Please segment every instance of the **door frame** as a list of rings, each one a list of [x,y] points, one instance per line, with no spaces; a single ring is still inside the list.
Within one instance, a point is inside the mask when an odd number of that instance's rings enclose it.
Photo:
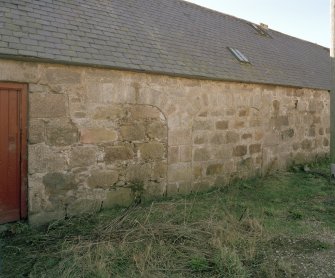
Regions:
[[[20,219],[27,219],[28,209],[27,203],[28,203],[27,197],[28,183],[27,175],[28,171],[27,148],[27,124],[28,102],[28,85],[26,84],[18,83],[0,82],[0,90],[2,89],[6,90],[10,89],[18,91],[19,101],[18,108],[20,112],[19,118],[20,130],[20,178],[19,176],[20,184]]]

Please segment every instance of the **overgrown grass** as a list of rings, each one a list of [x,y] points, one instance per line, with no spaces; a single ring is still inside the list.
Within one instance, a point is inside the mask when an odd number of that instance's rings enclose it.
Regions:
[[[196,194],[134,206],[127,209],[116,209],[100,213],[53,223],[42,230],[36,230],[25,224],[13,224],[10,230],[2,235],[1,258],[1,277],[289,277],[297,271],[290,261],[277,254],[286,251],[297,253],[319,252],[333,248],[332,242],[326,240],[328,234],[335,235],[335,185],[322,175],[312,172],[307,173],[296,168],[295,171],[279,173],[263,178],[258,178],[236,183],[228,187],[216,189],[206,193]],[[323,172],[328,173],[328,162],[316,165]]]

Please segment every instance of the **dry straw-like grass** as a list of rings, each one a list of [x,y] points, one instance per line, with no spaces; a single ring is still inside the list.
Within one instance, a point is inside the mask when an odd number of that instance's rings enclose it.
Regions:
[[[228,188],[223,188],[210,192],[143,204],[135,203],[127,209],[117,209],[103,212],[96,215],[88,215],[53,223],[43,231],[37,231],[25,225],[13,225],[0,249],[2,261],[0,276],[11,277],[183,277],[292,277],[299,272],[300,261],[293,262],[292,258],[301,259],[301,253],[320,252],[333,247],[331,241],[324,242],[319,239],[334,236],[335,189],[325,178],[300,172],[276,174],[265,179],[255,179],[238,183]]]
[[[128,209],[122,214],[108,222],[100,223],[90,237],[78,238],[73,238],[63,242],[63,247],[60,253],[61,262],[47,272],[48,277],[60,275],[64,277],[73,277],[84,272],[89,278],[90,273],[96,277],[130,276],[155,277],[168,277],[182,275],[192,277],[202,276],[219,277],[248,277],[248,272],[244,264],[252,263],[257,256],[257,242],[263,238],[263,228],[259,220],[245,214],[241,217],[236,217],[227,212],[221,213],[221,219],[217,220],[218,215],[208,214],[207,218],[195,222],[189,218],[196,201],[188,202],[182,201],[174,203],[153,203],[150,207],[145,209],[134,206]],[[165,205],[169,207],[169,213],[164,216],[165,210]],[[218,210],[214,206],[212,211]],[[180,207],[184,208],[180,212]],[[174,215],[174,211],[179,213]]]

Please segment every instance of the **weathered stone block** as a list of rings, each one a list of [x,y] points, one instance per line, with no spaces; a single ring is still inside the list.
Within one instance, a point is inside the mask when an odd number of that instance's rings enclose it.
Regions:
[[[107,142],[111,142],[116,141],[118,137],[116,131],[104,128],[85,128],[80,131],[81,136],[80,137],[80,141],[85,144],[93,144]]]
[[[146,143],[140,144],[139,149],[141,158],[145,160],[152,160],[163,159],[165,156],[165,147],[163,144],[159,143],[153,143],[149,142],[151,143]]]
[[[118,104],[112,104],[114,105],[105,106],[101,106],[96,108],[94,113],[93,115],[93,119],[100,120],[117,120],[117,119],[121,120],[127,117],[128,110],[127,110],[125,106]]]
[[[167,175],[167,166],[166,162],[158,162],[153,165],[153,169],[151,175],[152,175],[152,179],[165,179]]]
[[[300,144],[298,143],[294,143],[292,146],[294,151],[296,151],[300,148]]]
[[[249,126],[254,128],[259,127],[261,127],[263,123],[261,118],[252,118],[250,121]]]
[[[28,63],[15,61],[5,60],[2,59],[0,65],[0,80],[6,80],[14,82],[33,83],[37,83],[39,79],[38,68],[38,64],[36,63]]]
[[[136,165],[131,165],[127,167],[126,176],[126,180],[131,182],[132,181],[140,181],[142,182],[147,181],[150,179],[152,170],[150,164],[138,164]]]
[[[191,163],[176,163],[178,164],[169,165],[168,170],[168,178],[169,182],[174,182],[185,181],[190,182],[192,178],[192,174]]]
[[[217,146],[214,150],[214,158],[217,159],[226,159],[232,157],[232,147],[228,145],[222,144],[224,145]]]
[[[30,118],[50,118],[65,117],[67,114],[67,99],[65,95],[59,94],[43,94],[38,93],[34,94],[29,94],[29,102],[30,106],[29,113]]]
[[[238,137],[240,137],[239,134],[233,131],[228,131],[226,134],[226,143],[236,143],[238,142],[240,138]]]
[[[254,137],[256,141],[259,141],[263,139],[264,137],[264,133],[261,131],[257,131],[256,130],[255,135]]]
[[[244,117],[248,116],[248,110],[246,109],[241,109],[239,112],[239,117]]]
[[[144,186],[144,191],[141,195],[141,199],[142,197],[145,201],[149,200],[153,200],[156,197],[161,197],[165,195],[166,193],[166,183],[164,182],[160,182],[150,181],[152,182],[147,182]]]
[[[193,160],[196,161],[208,161],[206,160],[210,159],[210,151],[208,149],[204,148],[198,148],[200,149],[195,149],[194,151]]]
[[[293,137],[294,137],[295,132],[294,129],[290,128],[290,129],[285,130],[281,132],[282,139],[285,140],[289,139]]]
[[[207,134],[197,134],[196,136],[195,134],[194,141],[193,139],[194,144],[199,144],[197,145],[203,144],[207,142]]]
[[[171,147],[169,147],[168,150],[168,160],[169,164],[173,164],[179,162],[179,147],[175,146]]]
[[[152,106],[146,105],[134,105],[130,107],[130,114],[131,118],[136,120],[141,119],[160,119],[161,117],[161,112],[156,108]]]
[[[71,173],[65,173],[55,172],[53,173],[47,173],[43,178],[43,184],[45,185],[46,189],[50,194],[54,196],[59,194],[63,194],[70,190],[72,190],[76,188],[76,183],[74,175]]]
[[[247,146],[241,145],[237,145],[239,146],[235,146],[233,149],[233,155],[236,156],[243,156],[247,154]]]
[[[320,124],[321,122],[321,118],[322,117],[313,115],[313,119],[312,124]]]
[[[326,138],[324,138],[323,141],[323,145],[324,147],[328,147],[329,145],[329,140]]]
[[[214,135],[211,139],[211,141],[210,139],[211,144],[218,145],[224,144],[226,142],[225,137],[223,133],[216,133],[218,134],[214,134]]]
[[[311,100],[309,103],[309,111],[314,112],[319,112],[323,110],[324,106],[323,102],[318,100]]]
[[[162,140],[167,139],[167,127],[164,123],[157,121],[151,122],[153,123],[148,124],[146,131],[149,138],[151,139],[155,139]]]
[[[248,133],[244,134],[243,134],[241,138],[244,140],[251,139],[252,138],[252,134]]]
[[[192,147],[188,145],[187,145],[180,146],[180,150],[179,148],[180,154],[180,161],[183,162],[190,162],[192,159]]]
[[[209,165],[206,170],[206,175],[209,176],[218,175],[222,173],[223,169],[223,165],[221,164],[211,164],[213,165]]]
[[[303,150],[311,150],[312,148],[312,141],[311,141],[307,139],[306,139],[302,141],[301,146]]]
[[[234,116],[236,112],[235,109],[231,108],[226,110],[226,115],[229,116]]]
[[[50,91],[49,87],[45,85],[35,84],[29,84],[29,93],[48,93]]]
[[[233,125],[234,128],[236,129],[240,129],[245,127],[245,122],[243,121],[235,121]]]
[[[72,123],[67,121],[62,121],[58,120],[47,124],[46,130],[47,144],[54,146],[66,146],[71,145],[77,142],[78,142],[78,130],[76,126]]]
[[[217,121],[216,124],[216,129],[221,130],[227,130],[229,125],[229,122],[227,121]]]
[[[277,115],[279,113],[280,105],[280,101],[276,100],[274,100],[272,104],[273,106],[274,111]]]
[[[106,151],[105,160],[108,163],[112,163],[118,160],[129,160],[134,158],[134,152],[130,145],[126,145],[122,146],[115,146],[106,148],[105,153]]]
[[[324,128],[319,128],[319,135],[324,135],[325,131],[324,133]]]
[[[78,71],[72,70],[67,67],[63,67],[59,68],[50,68],[46,70],[45,75],[47,83],[54,84],[77,84],[81,82],[81,73]]]
[[[209,120],[194,120],[193,123],[193,130],[210,130],[212,127],[212,122]]]
[[[70,156],[70,167],[79,167],[92,166],[96,164],[97,162],[97,150],[95,147],[85,146],[80,146],[72,148]]]
[[[288,116],[280,116],[272,118],[272,121],[274,125],[277,129],[279,129],[283,126],[287,126],[289,125],[289,121]]]
[[[28,131],[29,139],[29,143],[32,144],[41,143],[45,141],[45,128],[44,121],[39,119],[33,119],[29,121],[29,133]]]
[[[136,92],[134,87],[132,83],[130,82],[126,82],[115,80],[115,82],[111,83],[103,83],[102,86],[102,101],[106,103],[117,103],[132,104],[136,102]]]
[[[261,151],[261,144],[253,144],[249,146],[249,152],[251,155],[256,153],[260,153]]]
[[[202,170],[203,172],[203,169],[201,165],[195,165],[197,166],[193,166],[193,175],[194,179],[198,179],[202,177],[203,175]]]
[[[144,125],[140,124],[131,124],[133,125],[129,125],[121,126],[120,131],[123,140],[128,141],[141,141],[145,139],[145,130]]]
[[[315,137],[316,135],[315,127],[310,127],[308,131],[308,136],[311,137]]]
[[[107,188],[113,186],[118,180],[118,176],[119,176],[117,171],[103,170],[94,170],[95,171],[92,171],[90,177],[89,175],[88,182],[87,180],[89,186],[95,188]]]
[[[67,164],[64,155],[60,153],[54,151],[44,144],[35,144],[28,146],[28,168],[29,174],[38,173],[43,173],[49,171],[62,171],[67,169]]]
[[[201,112],[196,116],[201,117],[207,117],[208,115],[208,111],[203,111]]]
[[[134,196],[130,188],[118,188],[114,190],[109,192],[108,192],[105,200],[103,200],[103,208],[108,209],[113,208],[117,206],[125,207],[131,205],[134,199]]]
[[[74,118],[79,119],[85,118],[87,115],[86,113],[81,111],[76,111],[78,112],[75,112],[72,114]]]
[[[192,143],[192,134],[190,129],[186,129],[180,128],[182,129],[178,129],[170,130],[169,133],[168,138],[169,146],[178,145],[188,145]]]

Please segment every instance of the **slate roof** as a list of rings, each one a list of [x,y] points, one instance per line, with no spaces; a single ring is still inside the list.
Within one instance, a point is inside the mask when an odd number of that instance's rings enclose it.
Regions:
[[[330,67],[329,50],[321,46],[289,36],[273,30],[268,30],[271,38],[260,35],[247,21],[214,11],[180,0],[0,0],[0,57],[52,61],[65,63],[89,65],[162,73],[173,75],[212,79],[285,85],[324,89],[330,89]],[[252,65],[242,64],[237,61],[227,47],[237,48],[247,56]]]

